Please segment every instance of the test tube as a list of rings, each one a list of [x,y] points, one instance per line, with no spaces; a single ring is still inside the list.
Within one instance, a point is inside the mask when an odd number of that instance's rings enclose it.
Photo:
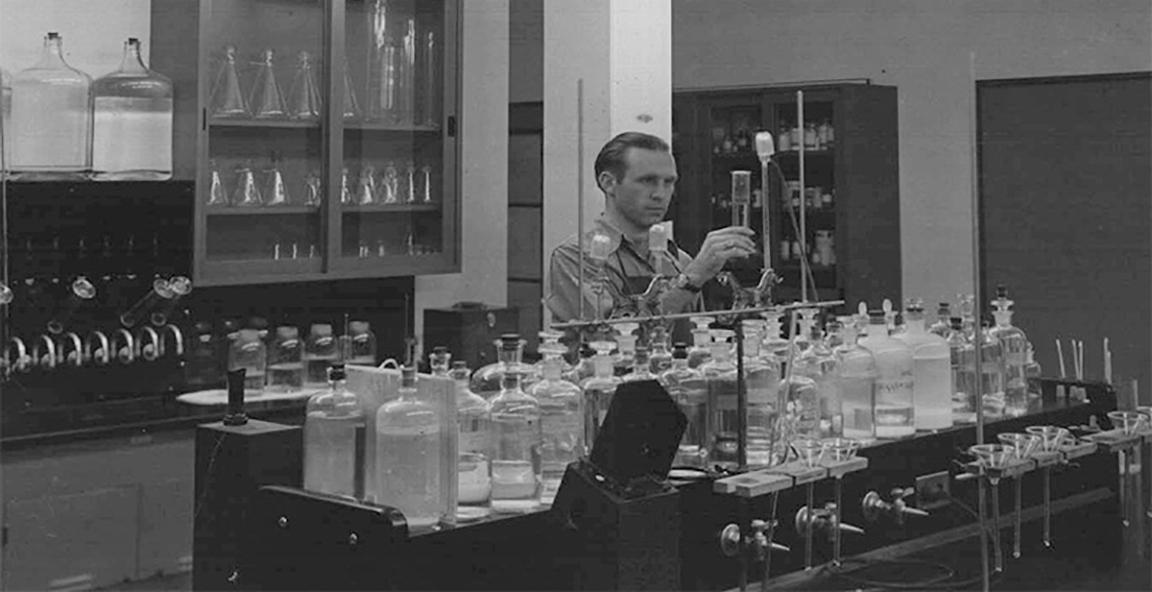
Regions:
[[[661,275],[666,275],[665,270],[667,262],[668,244],[669,238],[667,229],[664,224],[656,224],[649,228],[649,251],[655,258],[657,262],[657,273]]]
[[[172,293],[169,285],[169,281],[161,278],[156,278],[152,283],[152,287],[149,292],[135,303],[125,312],[120,315],[120,320],[121,324],[128,328],[133,327],[140,322],[144,315],[162,301],[171,297]]]

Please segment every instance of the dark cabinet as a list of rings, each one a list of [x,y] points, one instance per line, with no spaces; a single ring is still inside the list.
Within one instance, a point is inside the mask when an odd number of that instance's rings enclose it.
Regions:
[[[673,103],[673,146],[681,178],[670,214],[675,221],[677,238],[690,252],[695,252],[709,231],[731,224],[731,171],[752,172],[752,226],[760,231],[762,207],[769,208],[772,266],[784,280],[776,291],[778,302],[800,299],[800,257],[807,256],[820,299],[845,299],[850,310],[862,299],[877,307],[883,297],[900,302],[901,285],[897,107],[897,88],[867,84],[843,84],[813,87],[675,92]],[[756,131],[771,131],[780,174],[770,173],[768,197],[761,196],[761,169],[755,146]],[[805,213],[801,222],[800,204],[803,199]]]

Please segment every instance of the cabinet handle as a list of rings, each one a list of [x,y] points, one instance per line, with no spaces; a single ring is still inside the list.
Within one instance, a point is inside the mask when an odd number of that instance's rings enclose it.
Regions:
[[[448,116],[447,121],[447,128],[446,132],[448,137],[455,137],[457,132],[456,130],[457,126],[456,116]]]

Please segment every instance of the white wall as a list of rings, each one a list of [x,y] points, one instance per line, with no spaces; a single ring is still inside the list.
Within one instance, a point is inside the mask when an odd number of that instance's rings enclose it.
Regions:
[[[7,72],[13,73],[31,66],[41,55],[43,39],[47,32],[53,31],[62,34],[66,62],[96,79],[114,70],[119,66],[123,53],[123,44],[129,36],[142,39],[144,56],[147,63],[150,44],[150,0],[0,0],[0,63]]]
[[[462,274],[417,277],[415,283],[416,330],[421,339],[423,334],[423,309],[449,306],[460,301],[478,301],[493,305],[505,305],[507,298],[507,230],[508,211],[507,190],[509,59],[509,0],[463,1],[462,46],[461,125],[460,130],[462,178],[461,196],[462,212]]]
[[[903,293],[933,302],[970,289],[972,271],[970,113],[975,85],[969,73],[969,52],[976,52],[975,79],[1031,77],[1151,70],[1152,62],[1152,2],[1145,0],[772,0],[673,0],[673,85],[678,89],[864,77],[899,88],[899,139]]]

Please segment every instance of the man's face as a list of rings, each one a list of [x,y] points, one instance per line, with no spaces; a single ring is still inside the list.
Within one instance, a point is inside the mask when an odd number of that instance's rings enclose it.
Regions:
[[[663,220],[670,203],[678,177],[675,162],[671,154],[661,151],[636,148],[629,148],[626,153],[627,168],[622,178],[617,181],[611,174],[606,172],[607,178],[602,181],[605,192],[614,203],[617,210],[624,218],[638,227],[646,228]]]

